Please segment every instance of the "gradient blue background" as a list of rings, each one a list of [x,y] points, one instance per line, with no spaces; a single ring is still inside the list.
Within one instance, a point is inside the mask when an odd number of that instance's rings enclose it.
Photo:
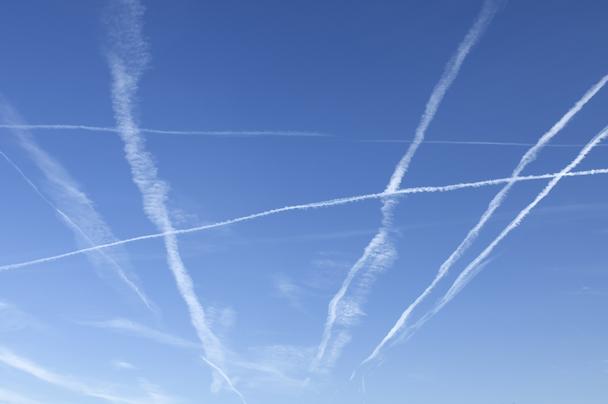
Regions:
[[[145,31],[153,59],[138,91],[141,126],[160,129],[318,131],[332,136],[315,138],[148,136],[148,147],[155,157],[161,177],[171,184],[171,204],[182,228],[287,205],[383,190],[407,143],[393,142],[411,139],[427,99],[447,61],[479,12],[481,1],[178,1],[146,1]],[[334,403],[601,404],[608,398],[608,271],[608,208],[605,176],[566,179],[496,251],[490,264],[453,302],[405,344],[394,347],[366,380],[366,389],[347,380],[352,370],[372,349],[411,300],[430,282],[438,267],[476,221],[497,188],[404,197],[397,211],[399,260],[376,282],[365,307],[366,313],[334,370],[303,390],[274,383],[239,382],[250,403]],[[157,240],[128,245],[127,250],[139,282],[160,310],[153,316],[123,286],[100,275],[85,255],[1,274],[0,300],[20,309],[10,318],[0,312],[0,343],[50,369],[86,380],[129,386],[144,377],[181,402],[235,403],[239,400],[228,392],[209,393],[210,374],[196,351],[165,345],[132,335],[82,324],[121,317],[194,342],[196,338],[165,261],[164,246]],[[318,345],[329,299],[380,223],[379,201],[282,215],[180,238],[183,255],[203,305],[231,311],[235,320],[215,329],[235,354],[254,358],[268,346],[289,345],[305,351]],[[478,46],[472,51],[428,131],[427,139],[534,142],[607,70],[608,4],[593,0],[513,1],[504,4]],[[103,53],[102,1],[21,1],[0,5],[0,91],[29,123],[68,123],[113,126],[109,73]],[[72,174],[120,239],[156,231],[144,215],[117,134],[75,131],[34,132],[38,143]],[[0,160],[0,240],[2,265],[76,249],[73,235],[9,165]],[[435,185],[508,176],[526,147],[426,144],[417,153],[404,186]],[[0,387],[22,392],[45,403],[95,403],[95,399],[78,396],[0,365]],[[556,139],[555,144],[584,144],[607,123],[608,92],[600,92]],[[517,185],[473,248],[454,270],[456,275],[545,184],[537,182]],[[546,148],[526,173],[556,172],[577,154],[577,147]],[[44,178],[5,129],[0,132],[0,147],[44,190]],[[598,147],[579,168],[605,168],[608,148]],[[134,363],[136,370],[116,370],[112,359]],[[279,291],[280,283],[294,285],[289,297]]]

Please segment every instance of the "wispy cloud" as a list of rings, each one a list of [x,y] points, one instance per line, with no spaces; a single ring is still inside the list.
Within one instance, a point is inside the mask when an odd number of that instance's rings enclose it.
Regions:
[[[33,399],[29,397],[27,397],[20,393],[0,387],[0,402],[7,404],[42,404],[42,402]]]
[[[13,133],[19,145],[24,149],[46,178],[50,191],[50,200],[13,160],[8,157],[4,152],[0,151],[0,155],[16,170],[19,175],[30,187],[38,197],[52,209],[73,232],[79,241],[90,246],[102,243],[112,242],[116,240],[110,228],[96,210],[93,203],[85,193],[80,190],[79,186],[61,164],[40,147],[29,133],[22,129],[13,129]],[[91,258],[95,264],[99,258],[110,264],[122,282],[128,286],[149,309],[153,310],[152,304],[143,291],[128,274],[119,261],[126,261],[124,251],[107,250],[109,251],[97,251]],[[0,97],[0,115],[3,121],[14,122],[20,122],[21,119],[16,111],[9,105],[7,101]]]
[[[330,302],[321,340],[313,367],[317,367],[324,358],[332,337],[334,326],[341,323],[347,325],[351,322],[344,318],[353,311],[345,312],[343,302],[353,282],[360,272],[363,271],[356,295],[351,298],[351,305],[358,305],[364,298],[373,281],[374,275],[390,265],[397,255],[390,240],[391,227],[395,208],[399,202],[394,198],[385,198],[382,204],[382,226],[364,250],[363,254],[351,268],[341,287],[333,297]],[[393,192],[398,190],[414,156],[425,137],[426,132],[436,113],[445,95],[457,76],[464,61],[471,50],[476,44],[493,18],[497,10],[497,5],[496,1],[486,0],[475,22],[468,32],[455,53],[449,61],[439,81],[435,86],[427,103],[424,112],[416,129],[414,139],[396,167],[384,191]],[[342,337],[340,344],[344,345],[346,337]]]
[[[51,371],[32,361],[16,354],[4,347],[0,347],[0,363],[28,374],[33,377],[47,383],[84,396],[100,399],[112,403],[137,404],[142,404],[150,401],[145,398],[127,398],[103,388],[92,386],[68,376]]]
[[[141,133],[164,135],[189,136],[226,137],[283,137],[287,138],[292,137],[331,137],[331,135],[323,133],[312,131],[278,130],[167,130],[143,128],[138,128]],[[120,128],[85,125],[63,124],[0,124],[0,128],[13,129],[38,130],[75,130],[99,132],[103,132],[120,133]]]
[[[425,300],[439,283],[449,272],[452,266],[458,261],[477,238],[483,228],[503,202],[511,189],[515,185],[515,181],[510,181],[495,195],[475,226],[470,231],[457,247],[441,265],[435,277],[427,287],[403,312],[398,320],[372,352],[365,362],[373,360],[385,345],[395,337],[405,326],[408,319],[417,306]],[[535,160],[538,154],[570,121],[604,86],[608,81],[608,74],[589,89],[552,127],[539,138],[538,142],[531,147],[522,157],[520,161],[513,171],[510,177],[518,177],[529,164]],[[560,180],[563,172],[552,180]]]
[[[182,229],[175,229],[168,231],[139,236],[76,250],[52,256],[12,264],[0,265],[0,271],[5,271],[53,261],[78,255],[93,251],[141,241],[162,238],[168,235],[176,235],[200,232],[283,213],[294,211],[299,211],[332,207],[341,205],[390,197],[402,196],[412,194],[450,192],[467,189],[476,189],[488,186],[494,186],[512,182],[535,181],[557,177],[557,173],[548,174],[521,176],[515,178],[511,177],[440,186],[426,186],[400,189],[394,192],[384,192],[360,195],[303,204],[287,206],[209,224]],[[563,177],[575,177],[608,174],[608,168],[570,172]]]
[[[0,300],[0,333],[5,332],[17,331],[24,329],[29,329],[38,331],[46,328],[40,321],[29,314],[25,312],[15,305],[6,301]]]
[[[536,196],[534,200],[523,209],[516,216],[485,249],[473,260],[468,265],[459,275],[448,290],[435,306],[413,325],[407,328],[403,332],[404,335],[409,337],[412,333],[437,313],[457,295],[473,278],[478,273],[487,265],[489,256],[500,242],[512,231],[520,225],[529,214],[552,190],[566,174],[570,172],[580,164],[586,157],[591,150],[602,142],[608,135],[608,127],[606,127],[593,138],[568,165],[563,168],[557,176],[550,180],[543,190]],[[379,351],[375,350],[363,363],[371,362],[377,355]]]
[[[306,380],[302,377],[306,370],[312,354],[312,349],[299,347],[275,345],[273,346],[257,347],[250,349],[249,358],[243,358],[231,352],[227,352],[226,362],[230,365],[231,371],[247,377],[243,382],[248,386],[255,389],[259,389],[269,386],[275,388],[284,387],[291,388],[295,387],[300,388],[307,386]],[[79,324],[118,332],[152,341],[161,344],[177,348],[195,351],[200,349],[200,345],[187,339],[126,319],[118,318],[113,320],[81,322]],[[115,366],[125,368],[127,367],[114,362]]]
[[[242,398],[241,393],[223,370],[224,356],[222,343],[209,327],[204,309],[194,290],[193,282],[181,258],[177,239],[166,203],[168,196],[168,185],[157,177],[157,169],[150,154],[146,149],[145,141],[142,136],[133,113],[139,78],[146,66],[148,59],[147,45],[142,38],[142,18],[144,10],[141,4],[135,0],[123,0],[115,5],[108,23],[110,44],[108,54],[108,60],[113,81],[112,86],[112,102],[119,135],[123,139],[126,158],[131,168],[133,180],[142,194],[145,213],[164,235],[164,240],[168,264],[174,276],[178,289],[188,308],[192,324],[200,340],[204,353],[204,360],[213,370],[213,390],[219,389],[225,382],[230,390]]]
[[[296,309],[301,310],[303,309],[302,299],[303,291],[302,287],[293,282],[290,278],[283,274],[279,274],[274,277],[273,281],[273,285],[276,292],[279,297],[286,300],[289,304],[291,306]]]
[[[99,328],[112,330],[144,338],[163,344],[182,348],[195,349],[200,349],[200,344],[191,341],[144,325],[124,318],[117,318],[109,320],[81,322],[78,324]]]
[[[129,362],[122,360],[113,360],[111,363],[113,367],[117,369],[124,370],[135,370],[137,366],[135,366]]]

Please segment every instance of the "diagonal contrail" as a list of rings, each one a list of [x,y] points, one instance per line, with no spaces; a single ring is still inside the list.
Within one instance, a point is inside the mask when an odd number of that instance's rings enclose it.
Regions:
[[[258,137],[262,136],[277,137],[331,137],[331,135],[313,131],[279,130],[168,130],[144,128],[139,128],[140,133],[168,135],[189,136],[233,137]],[[98,132],[103,132],[120,133],[120,128],[101,126],[73,124],[0,124],[0,128],[11,129],[40,130],[78,130]]]
[[[484,226],[488,222],[507,196],[516,181],[509,181],[493,198],[475,226],[469,232],[459,245],[441,265],[435,277],[427,287],[403,312],[398,320],[364,362],[368,362],[374,359],[385,345],[395,337],[405,326],[408,319],[417,306],[425,300],[444,277],[448,274],[450,269],[462,256],[477,238]],[[605,85],[608,81],[608,75],[605,75],[595,84],[545,133],[539,139],[523,156],[511,175],[513,177],[519,176],[528,165],[536,159],[537,155],[570,121]],[[561,178],[562,174],[555,178]]]
[[[13,264],[9,264],[0,266],[0,272],[49,262],[93,251],[131,243],[164,237],[168,235],[176,235],[194,233],[218,228],[286,212],[326,208],[369,200],[381,199],[388,197],[396,197],[411,194],[449,192],[466,189],[474,189],[503,184],[513,181],[517,182],[550,179],[559,175],[555,173],[549,174],[522,176],[514,178],[511,177],[441,186],[427,186],[402,189],[394,192],[385,192],[346,197],[311,203],[287,206],[209,224],[185,229],[175,229],[171,231],[149,234],[98,245],[48,257]],[[608,174],[608,168],[572,172],[563,176],[572,177]]]
[[[341,310],[347,293],[356,277],[363,268],[368,267],[365,284],[360,293],[365,294],[371,283],[372,274],[380,271],[394,260],[396,254],[390,241],[393,214],[398,201],[393,198],[383,199],[382,214],[382,225],[377,233],[364,250],[363,254],[351,268],[340,288],[330,301],[321,341],[312,367],[316,369],[324,358],[336,322],[343,322],[347,321]],[[396,167],[385,190],[387,192],[394,192],[399,188],[414,156],[424,139],[428,128],[449,88],[457,76],[464,61],[471,50],[478,41],[493,18],[497,10],[496,1],[486,0],[475,22],[468,32],[455,53],[447,64],[439,81],[435,86],[427,103],[424,112],[416,129],[414,139]],[[355,298],[348,306],[358,306],[360,298]],[[355,312],[360,311],[355,307]],[[371,259],[371,265],[367,265]]]
[[[184,264],[179,251],[178,242],[166,203],[168,196],[168,185],[158,178],[157,170],[150,153],[146,150],[145,141],[137,125],[133,112],[138,83],[140,77],[147,64],[148,57],[147,46],[142,36],[142,18],[144,9],[138,0],[122,0],[117,4],[109,22],[110,49],[108,53],[108,61],[113,80],[112,87],[112,103],[119,133],[123,141],[126,158],[131,168],[133,180],[142,194],[144,210],[150,221],[162,232],[169,266],[174,276],[180,294],[184,300],[189,311],[191,322],[203,347],[205,362],[213,367],[213,389],[219,389],[229,377],[221,370],[224,360],[223,345],[209,327],[203,307],[195,293],[193,282]],[[228,384],[231,390],[243,397],[230,380]]]
[[[0,151],[0,155],[7,161],[42,200],[53,209],[71,230],[88,245],[93,246],[103,241],[116,240],[109,227],[103,220],[88,197],[79,188],[77,184],[63,166],[38,145],[28,132],[22,129],[12,129],[19,144],[28,154],[45,176],[47,180],[57,191],[53,197],[58,203],[63,205],[74,213],[73,217],[46,197],[34,183],[13,160],[8,157],[4,152]],[[153,306],[147,297],[135,282],[128,277],[125,271],[115,258],[108,252],[99,250],[98,254],[112,266],[121,280],[128,286],[149,309],[154,311]],[[0,97],[0,113],[4,120],[20,122],[21,120],[17,112],[9,105],[7,101]],[[83,226],[92,232],[85,231]]]
[[[489,256],[500,242],[513,230],[519,226],[528,215],[551,191],[559,182],[563,178],[568,176],[574,168],[580,164],[592,149],[596,147],[608,137],[608,125],[588,143],[584,147],[574,160],[565,167],[554,177],[550,181],[540,193],[536,196],[534,200],[523,209],[519,213],[483,251],[465,268],[453,283],[450,288],[440,300],[433,309],[428,312],[413,325],[407,328],[404,332],[403,335],[409,337],[426,322],[436,314],[458,294],[486,264]]]

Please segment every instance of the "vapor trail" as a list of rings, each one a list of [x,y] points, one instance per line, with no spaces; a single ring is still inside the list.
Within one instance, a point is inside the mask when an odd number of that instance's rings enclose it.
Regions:
[[[247,404],[247,403],[244,397],[240,391],[235,387],[230,379],[223,370],[204,356],[201,356],[202,360],[206,363],[218,373],[219,373],[224,380],[228,385],[231,390],[240,398],[243,403],[243,404]]]
[[[28,132],[23,129],[12,129],[19,144],[28,154],[55,189],[54,199],[73,212],[73,217],[46,197],[34,183],[13,160],[7,156],[4,152],[0,151],[0,155],[13,167],[22,178],[44,202],[52,208],[65,222],[70,229],[88,245],[93,246],[102,241],[115,240],[109,227],[98,214],[88,196],[81,191],[77,184],[63,166],[38,145]],[[120,279],[127,285],[150,310],[154,310],[149,300],[143,292],[127,275],[125,271],[115,258],[107,252],[99,250],[99,255],[108,262],[115,270]],[[16,111],[9,105],[7,101],[0,97],[0,112],[4,120],[19,122],[21,119]],[[86,231],[83,226],[87,227],[93,235]],[[78,224],[78,220],[82,225]]]
[[[363,363],[373,360],[381,350],[405,325],[409,317],[416,307],[428,297],[437,285],[448,273],[450,269],[462,256],[477,238],[482,229],[502,203],[515,183],[515,181],[509,181],[493,198],[475,226],[471,229],[458,246],[441,265],[435,277],[427,287],[403,312],[398,320]],[[537,155],[545,145],[553,139],[569,122],[604,86],[608,81],[608,75],[605,75],[584,94],[558,121],[546,132],[539,139],[523,156],[510,176],[514,178],[519,176],[528,165],[536,159]],[[561,178],[561,173],[555,178]]]
[[[371,258],[372,262],[368,270],[360,293],[365,295],[373,280],[372,274],[380,271],[392,262],[396,254],[389,239],[394,211],[398,201],[393,198],[383,199],[382,214],[382,224],[378,232],[364,250],[363,254],[351,268],[340,288],[330,301],[321,341],[319,345],[313,368],[317,367],[325,355],[336,322],[349,322],[339,311],[347,293],[354,279],[367,264]],[[439,81],[435,86],[427,103],[424,112],[416,129],[414,139],[396,167],[385,190],[387,192],[393,192],[398,190],[413,158],[420,145],[425,138],[426,132],[438,109],[447,91],[457,76],[466,57],[477,42],[496,13],[497,8],[496,1],[486,0],[475,22],[448,63]],[[358,306],[358,298],[351,302],[348,306]],[[355,312],[360,311],[355,307]]]
[[[239,136],[250,137],[264,136],[285,137],[329,137],[330,135],[318,132],[310,131],[299,131],[289,130],[279,131],[257,130],[218,130],[214,131],[210,130],[206,131],[202,130],[167,130],[139,128],[140,133],[171,135],[196,136],[239,137]],[[99,126],[71,124],[0,124],[0,128],[13,129],[38,130],[79,130],[99,132],[103,132],[120,133],[120,128]]]
[[[394,192],[384,192],[354,196],[304,204],[294,205],[269,210],[205,225],[182,229],[175,229],[171,231],[156,233],[134,237],[113,242],[76,250],[61,254],[13,264],[9,264],[0,266],[0,272],[49,262],[93,251],[136,242],[164,237],[168,235],[178,235],[199,232],[209,230],[277,214],[294,211],[318,209],[370,200],[380,199],[388,197],[396,197],[409,194],[450,192],[465,189],[474,189],[507,183],[511,181],[520,182],[555,178],[557,173],[503,178],[441,186],[427,186],[402,189]],[[573,177],[593,175],[608,174],[608,168],[572,172],[564,175],[566,177]]]
[[[122,0],[117,6],[116,12],[111,15],[109,36],[111,41],[108,59],[112,77],[112,103],[119,133],[123,141],[126,158],[131,168],[133,180],[142,194],[144,210],[149,219],[163,235],[168,264],[174,276],[178,290],[188,308],[192,324],[202,345],[205,357],[213,362],[213,390],[218,389],[228,377],[224,371],[218,372],[218,366],[223,366],[224,357],[222,344],[207,323],[205,311],[194,290],[193,282],[181,258],[176,235],[166,204],[168,197],[168,185],[157,177],[157,169],[150,154],[146,149],[145,143],[133,114],[135,98],[139,79],[147,64],[148,57],[147,46],[142,36],[142,18],[144,9],[138,0]],[[231,390],[241,395],[230,381]]]
[[[453,299],[482,268],[488,257],[499,243],[513,230],[520,225],[527,216],[551,191],[559,182],[562,178],[568,175],[572,170],[578,166],[591,150],[603,141],[608,135],[608,125],[588,143],[584,147],[574,160],[573,160],[556,175],[549,182],[541,192],[537,195],[535,199],[522,210],[518,214],[501,232],[460,274],[446,293],[432,310],[424,315],[419,321],[407,330],[411,332],[419,328]],[[366,363],[374,359],[377,354],[376,349],[362,364]]]
[[[453,140],[425,140],[424,144],[454,145],[469,145],[492,146],[503,146],[526,147],[534,146],[536,143],[522,142],[507,142],[497,141]],[[412,143],[412,140],[384,139],[362,139],[356,141],[366,143]],[[578,148],[583,147],[583,144],[565,144],[546,144],[545,147],[558,148]],[[607,147],[608,145],[598,145],[598,147]]]

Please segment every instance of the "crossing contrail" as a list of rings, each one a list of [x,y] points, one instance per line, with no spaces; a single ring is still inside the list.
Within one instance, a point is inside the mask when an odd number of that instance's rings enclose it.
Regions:
[[[410,331],[418,328],[438,312],[458,294],[479,271],[497,245],[513,230],[521,224],[528,215],[551,191],[558,183],[583,161],[590,151],[604,140],[608,135],[608,125],[590,141],[571,162],[552,178],[542,191],[536,196],[534,200],[523,209],[518,214],[501,232],[461,273],[454,282],[450,288],[435,307],[423,317],[412,327]],[[381,348],[398,330],[393,331],[388,334],[389,338],[385,338],[381,344],[362,362],[360,366],[373,360],[378,355]]]
[[[510,181],[496,194],[479,220],[457,247],[441,265],[435,277],[427,287],[403,312],[394,325],[375,348],[365,362],[373,360],[385,345],[395,337],[405,326],[409,317],[416,308],[420,304],[429,296],[442,279],[446,276],[453,265],[458,261],[477,238],[485,225],[491,218],[495,212],[502,204],[511,189],[515,185],[515,181]],[[511,175],[513,177],[519,176],[528,165],[535,160],[538,154],[570,121],[608,82],[608,75],[605,75],[596,83],[545,133],[538,140],[523,156]]]
[[[175,229],[171,231],[149,234],[116,241],[76,250],[61,254],[13,264],[9,264],[0,266],[0,271],[12,270],[39,264],[46,263],[94,251],[151,239],[162,238],[170,234],[179,235],[199,232],[227,226],[286,212],[308,210],[325,208],[370,200],[414,194],[451,192],[466,189],[476,189],[488,186],[494,186],[510,182],[534,181],[553,178],[559,174],[554,173],[550,174],[521,176],[516,178],[503,178],[441,186],[427,186],[402,189],[394,192],[382,192],[328,200],[319,202],[287,206],[209,224],[183,229]],[[608,168],[572,172],[564,175],[566,177],[573,177],[608,174]]]
[[[396,253],[390,240],[390,235],[394,211],[398,201],[393,198],[385,198],[382,205],[382,224],[376,235],[372,239],[365,248],[363,254],[350,269],[340,288],[332,298],[328,306],[328,311],[321,339],[312,368],[317,368],[325,355],[336,322],[343,322],[346,326],[350,321],[340,312],[344,300],[355,278],[363,269],[367,267],[365,286],[360,288],[360,294],[365,295],[371,286],[372,274],[379,272],[386,267],[395,259]],[[467,56],[478,41],[493,18],[497,10],[497,2],[490,0],[486,0],[475,22],[459,45],[457,51],[448,62],[440,79],[433,89],[422,116],[416,129],[414,139],[394,170],[385,191],[390,192],[397,191],[400,186],[414,156],[424,139],[428,128],[449,88],[456,78]],[[349,306],[358,306],[362,297],[351,299]],[[371,259],[371,265],[367,264]],[[355,312],[361,311],[356,308]]]

